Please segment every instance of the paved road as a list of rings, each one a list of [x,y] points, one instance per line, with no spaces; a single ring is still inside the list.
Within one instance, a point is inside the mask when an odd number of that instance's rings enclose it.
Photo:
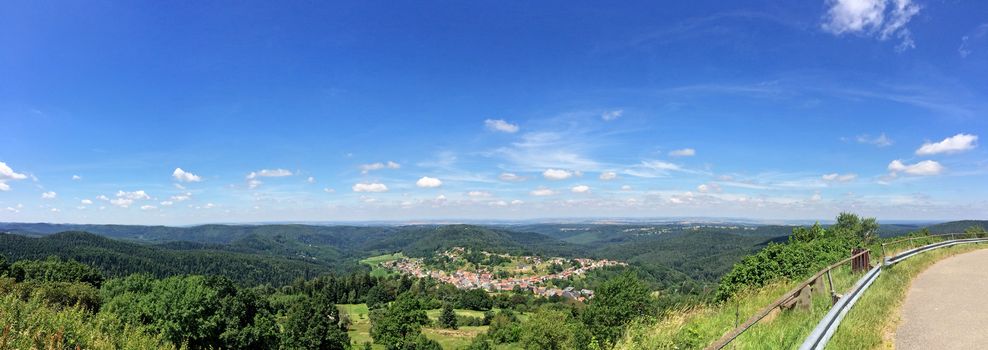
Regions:
[[[895,335],[895,345],[897,349],[988,349],[988,250],[978,250],[945,259],[935,264],[915,278],[902,308],[902,321]]]

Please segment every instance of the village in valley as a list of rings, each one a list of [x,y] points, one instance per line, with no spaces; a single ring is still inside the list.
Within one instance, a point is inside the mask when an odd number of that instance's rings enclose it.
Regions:
[[[420,278],[432,278],[455,286],[460,289],[483,289],[491,292],[504,291],[530,291],[539,296],[568,298],[584,301],[593,297],[593,290],[585,289],[576,289],[572,287],[558,288],[553,285],[553,281],[580,277],[592,270],[614,266],[627,266],[627,263],[606,259],[598,260],[586,258],[574,258],[570,259],[557,257],[547,258],[536,256],[514,256],[507,254],[497,254],[484,251],[473,251],[460,247],[455,247],[428,258],[411,258],[405,257],[379,262],[381,268]]]

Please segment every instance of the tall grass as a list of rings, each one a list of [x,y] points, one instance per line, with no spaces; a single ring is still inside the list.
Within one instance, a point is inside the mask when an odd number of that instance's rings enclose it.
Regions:
[[[891,337],[898,325],[900,308],[913,279],[923,271],[944,258],[980,249],[988,248],[987,244],[969,244],[937,249],[922,253],[884,270],[880,276],[847,314],[828,345],[827,349],[885,349],[894,347]]]
[[[639,321],[630,325],[624,337],[617,345],[616,349],[702,349],[796,286],[799,282],[775,282],[759,289],[743,291],[727,301],[718,304],[698,305],[667,312],[659,321]],[[813,295],[811,308],[807,310],[779,310],[758,322],[729,345],[726,349],[796,349],[831,307],[831,299],[828,292]],[[832,271],[834,287],[838,293],[845,293],[863,273],[852,274],[849,266],[845,265]],[[829,284],[825,284],[825,288],[829,289]]]

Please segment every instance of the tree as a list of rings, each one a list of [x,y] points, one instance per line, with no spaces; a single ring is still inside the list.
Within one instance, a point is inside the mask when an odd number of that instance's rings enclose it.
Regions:
[[[457,317],[451,304],[447,303],[443,305],[439,319],[439,325],[444,328],[453,329],[455,330],[458,329],[457,321]]]
[[[389,307],[372,310],[370,317],[372,322],[371,335],[375,342],[394,349],[403,349],[417,342],[416,338],[420,333],[421,325],[428,323],[428,318],[418,299],[406,294],[402,294]]]
[[[516,316],[509,309],[501,309],[492,319],[487,334],[492,341],[496,344],[510,343],[517,342],[520,338],[521,328]]]
[[[481,311],[490,310],[493,306],[493,301],[484,289],[473,289],[464,292],[460,295],[459,302],[459,308]]]
[[[350,340],[345,330],[340,327],[340,313],[334,304],[315,302],[311,297],[302,297],[291,306],[287,312],[281,344],[282,349],[306,349],[337,350],[348,349]]]
[[[366,298],[366,303],[370,309],[375,309],[384,306],[389,302],[393,301],[394,299],[393,295],[388,291],[384,285],[379,283],[373,287],[368,290]]]
[[[812,226],[808,228],[803,226],[793,228],[792,234],[789,239],[792,241],[808,242],[816,239],[823,238],[826,234],[826,232],[821,225],[817,222]]]
[[[101,312],[111,313],[127,324],[145,326],[159,332],[161,336],[176,345],[184,345],[190,349],[219,348],[268,348],[277,347],[277,327],[269,304],[260,296],[245,290],[240,290],[228,279],[220,277],[192,276],[176,276],[158,280],[146,275],[133,275],[125,278],[109,280],[101,290],[104,302]]]
[[[565,310],[555,310],[547,308],[542,308],[531,316],[522,326],[520,343],[525,349],[532,350],[538,349],[543,350],[584,349],[590,341],[591,335],[583,324],[572,318],[571,313]]]
[[[965,231],[965,236],[970,238],[985,237],[988,233],[983,227],[976,225],[968,227]]]
[[[613,344],[621,335],[626,324],[634,319],[651,315],[654,310],[654,303],[650,296],[650,289],[629,270],[616,277],[601,284],[590,301],[583,314],[583,320],[590,330],[602,343]]]
[[[860,240],[863,244],[868,244],[876,238],[879,227],[876,218],[867,218],[863,219],[854,213],[842,212],[838,216],[835,224],[830,228],[834,236]]]
[[[5,276],[7,273],[9,269],[9,265],[5,256],[4,255],[0,255],[0,277]]]

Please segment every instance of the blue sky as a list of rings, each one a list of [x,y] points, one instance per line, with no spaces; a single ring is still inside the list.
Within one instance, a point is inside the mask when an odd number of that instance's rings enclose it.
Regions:
[[[169,224],[220,222],[705,216],[774,219],[826,219],[846,210],[886,220],[988,218],[988,153],[979,143],[988,126],[988,3],[976,1],[870,0],[695,2],[684,3],[516,2],[222,2],[3,2],[0,15],[0,221]]]

